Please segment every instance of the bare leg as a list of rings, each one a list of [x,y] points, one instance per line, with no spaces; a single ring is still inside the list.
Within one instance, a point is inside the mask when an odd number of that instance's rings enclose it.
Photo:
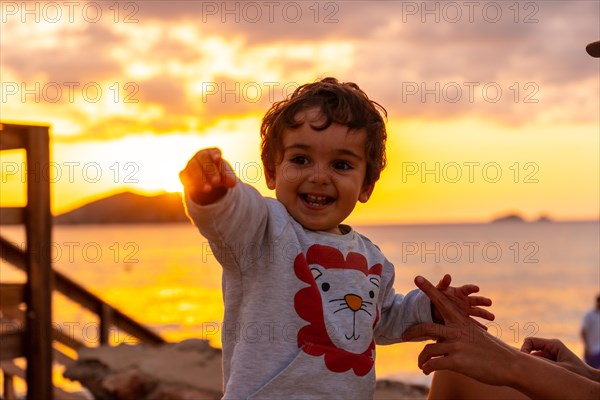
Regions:
[[[483,399],[490,400],[513,400],[530,399],[527,396],[511,388],[504,386],[494,386],[485,384],[461,374],[445,370],[435,372],[432,381],[431,388],[429,393],[428,400],[479,400]]]

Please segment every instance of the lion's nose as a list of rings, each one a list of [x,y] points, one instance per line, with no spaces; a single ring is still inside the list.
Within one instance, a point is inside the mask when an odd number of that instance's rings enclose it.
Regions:
[[[362,298],[359,296],[352,294],[346,294],[344,298],[346,303],[351,310],[356,312],[357,311],[361,308],[362,304]]]

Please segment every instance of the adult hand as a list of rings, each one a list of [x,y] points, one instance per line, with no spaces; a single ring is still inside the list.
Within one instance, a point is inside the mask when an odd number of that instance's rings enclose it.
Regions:
[[[557,339],[548,339],[533,337],[529,337],[524,340],[521,351],[529,354],[547,359],[573,372],[593,380],[598,380],[600,375],[600,371],[593,369],[586,364],[576,355],[572,351],[568,349],[564,343]]]
[[[429,323],[417,325],[407,329],[403,336],[403,340],[411,340],[417,338],[430,337],[440,340],[438,343],[426,345],[419,357],[418,364],[426,375],[436,370],[448,369],[467,375],[486,383],[494,385],[503,385],[506,379],[502,371],[518,351],[490,335],[479,327],[479,324],[466,314],[464,303],[454,301],[424,278],[419,276],[415,280],[415,284],[429,297],[444,320],[446,325]],[[448,280],[445,276],[437,287],[447,285]]]

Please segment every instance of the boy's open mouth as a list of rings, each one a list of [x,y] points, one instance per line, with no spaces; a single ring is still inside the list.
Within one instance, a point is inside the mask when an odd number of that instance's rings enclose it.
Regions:
[[[331,197],[322,195],[306,194],[300,194],[300,196],[305,203],[311,206],[316,207],[321,207],[329,204],[335,200]]]

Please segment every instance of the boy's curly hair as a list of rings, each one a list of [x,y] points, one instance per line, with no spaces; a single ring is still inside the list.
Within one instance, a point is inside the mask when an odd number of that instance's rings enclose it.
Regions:
[[[365,153],[368,160],[364,185],[369,185],[377,181],[386,164],[385,145],[387,134],[384,120],[387,116],[387,111],[379,104],[371,99],[353,82],[340,83],[336,78],[328,77],[316,82],[302,85],[295,90],[292,95],[284,100],[274,103],[264,116],[261,126],[261,156],[264,168],[270,175],[274,176],[276,164],[280,163],[283,155],[281,149],[284,130],[297,128],[302,125],[304,121],[296,121],[296,115],[300,112],[317,106],[327,120],[320,126],[311,126],[316,130],[325,130],[333,123],[344,125],[353,130],[363,129],[367,132]]]

